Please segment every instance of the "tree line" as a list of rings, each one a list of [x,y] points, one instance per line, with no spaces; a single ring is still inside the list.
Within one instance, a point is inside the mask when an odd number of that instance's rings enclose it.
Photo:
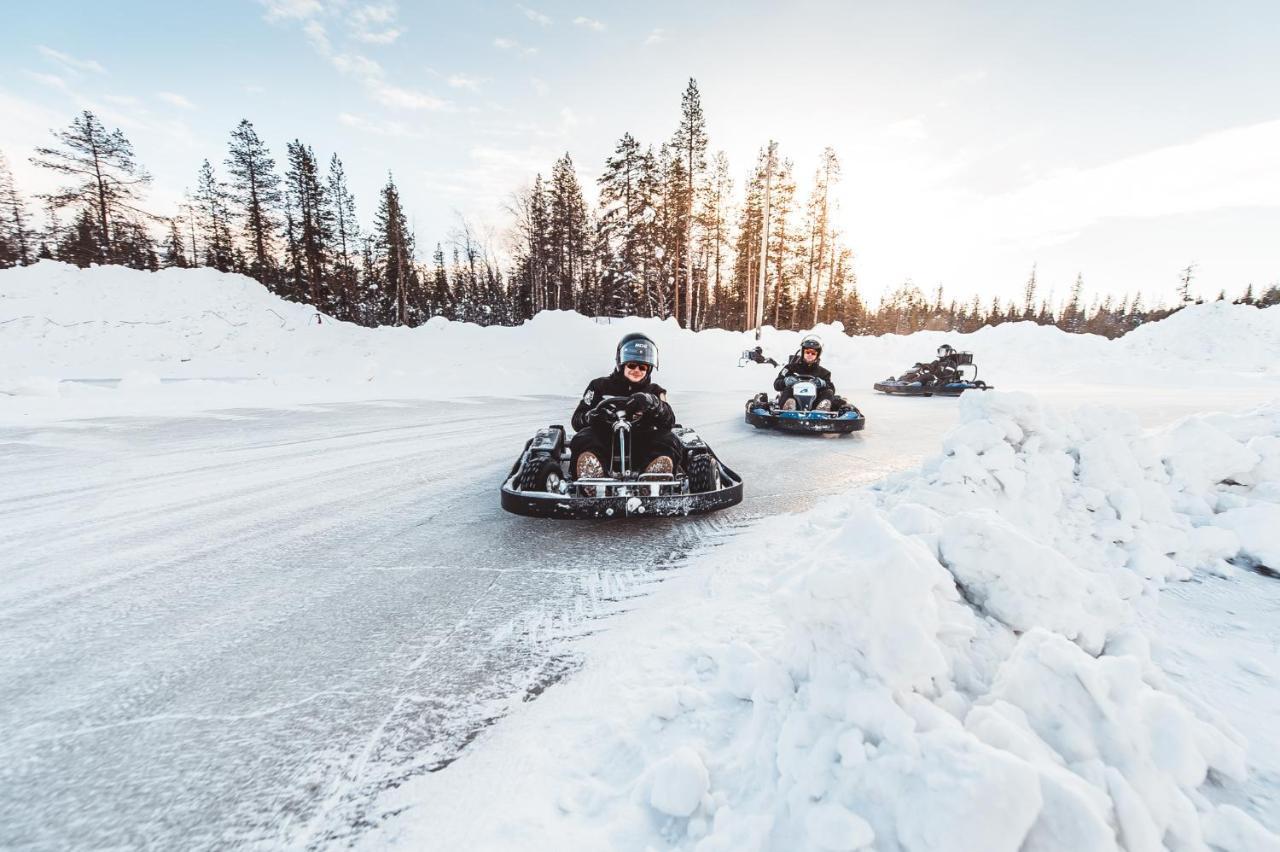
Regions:
[[[120,129],[108,130],[93,112],[83,111],[30,161],[62,178],[62,187],[42,196],[44,220],[37,226],[0,152],[0,268],[52,258],[80,265],[119,264],[141,269],[207,267],[249,275],[281,297],[308,304],[331,317],[368,326],[416,326],[435,316],[482,324],[517,324],[545,309],[573,310],[589,316],[674,318],[687,328],[745,329],[762,294],[763,323],[790,330],[839,321],[850,334],[906,333],[923,329],[966,331],[1007,321],[1030,321],[1113,338],[1189,304],[1194,264],[1183,270],[1177,306],[1144,306],[1140,296],[1083,302],[1083,278],[1078,276],[1064,305],[1042,297],[1033,266],[1021,300],[960,302],[905,282],[870,309],[859,291],[852,248],[835,224],[840,163],[834,148],[825,147],[802,195],[792,161],[761,149],[738,192],[726,153],[711,152],[697,82],[691,79],[681,99],[680,118],[670,139],[655,146],[623,134],[597,180],[598,204],[588,205],[569,153],[511,197],[506,269],[495,254],[493,235],[480,232],[464,218],[425,258],[410,227],[392,175],[379,192],[371,229],[363,229],[342,161],[335,153],[326,164],[301,140],[288,141],[281,166],[248,119],[231,131],[221,170],[206,158],[178,210],[165,217],[147,210],[143,200],[151,179]],[[1262,306],[1280,303],[1276,284],[1255,295],[1252,285],[1235,302]]]

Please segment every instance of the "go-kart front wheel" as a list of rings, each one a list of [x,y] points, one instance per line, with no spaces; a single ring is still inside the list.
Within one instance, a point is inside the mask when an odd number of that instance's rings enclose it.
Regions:
[[[718,490],[721,486],[719,465],[714,456],[709,453],[701,453],[689,461],[687,471],[690,491],[694,493],[704,493]]]

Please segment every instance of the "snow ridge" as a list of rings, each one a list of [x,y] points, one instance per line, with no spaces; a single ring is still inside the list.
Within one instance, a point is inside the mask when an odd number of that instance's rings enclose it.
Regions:
[[[760,533],[722,547],[592,647],[586,670],[493,735],[495,740],[455,766],[450,780],[425,778],[397,793],[399,803],[430,801],[430,821],[416,824],[412,812],[369,837],[369,845],[459,841],[483,848],[911,850],[1275,850],[1280,840],[1238,807],[1213,802],[1214,788],[1241,782],[1247,775],[1246,745],[1232,729],[1178,690],[1155,664],[1137,615],[1163,584],[1205,571],[1225,576],[1272,558],[1280,532],[1269,516],[1280,507],[1280,403],[1237,416],[1198,416],[1149,434],[1127,415],[1099,408],[1061,416],[1024,394],[992,392],[962,396],[960,424],[924,469],[827,502],[807,514],[770,519]],[[468,779],[501,777],[491,764],[500,753],[524,772],[479,793]],[[477,795],[501,803],[499,814],[476,823]],[[454,826],[447,813],[470,815]]]

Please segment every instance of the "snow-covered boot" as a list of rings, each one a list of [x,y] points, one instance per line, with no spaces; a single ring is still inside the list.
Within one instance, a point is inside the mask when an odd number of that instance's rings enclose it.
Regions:
[[[796,401],[793,397],[786,400],[782,405],[782,409],[788,411],[794,411],[797,409],[797,405]]]
[[[651,461],[646,467],[644,471],[645,474],[662,474],[669,475],[673,473],[673,461],[671,457],[666,455],[662,455]]]
[[[592,452],[583,452],[579,457],[576,464],[575,473],[575,479],[603,477],[604,473],[603,465],[598,457]],[[582,493],[588,497],[596,497],[596,488],[592,486],[583,486]]]
[[[826,411],[830,411],[832,407],[831,399],[824,399],[815,406],[815,410]]]

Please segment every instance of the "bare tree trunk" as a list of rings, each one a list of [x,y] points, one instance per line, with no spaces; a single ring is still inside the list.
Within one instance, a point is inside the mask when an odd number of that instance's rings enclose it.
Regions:
[[[761,246],[758,273],[758,286],[756,296],[755,336],[758,341],[761,337],[761,323],[763,318],[769,230],[770,220],[770,203],[772,175],[776,145],[771,139],[768,149],[768,156],[766,168],[766,179],[761,233]]]

